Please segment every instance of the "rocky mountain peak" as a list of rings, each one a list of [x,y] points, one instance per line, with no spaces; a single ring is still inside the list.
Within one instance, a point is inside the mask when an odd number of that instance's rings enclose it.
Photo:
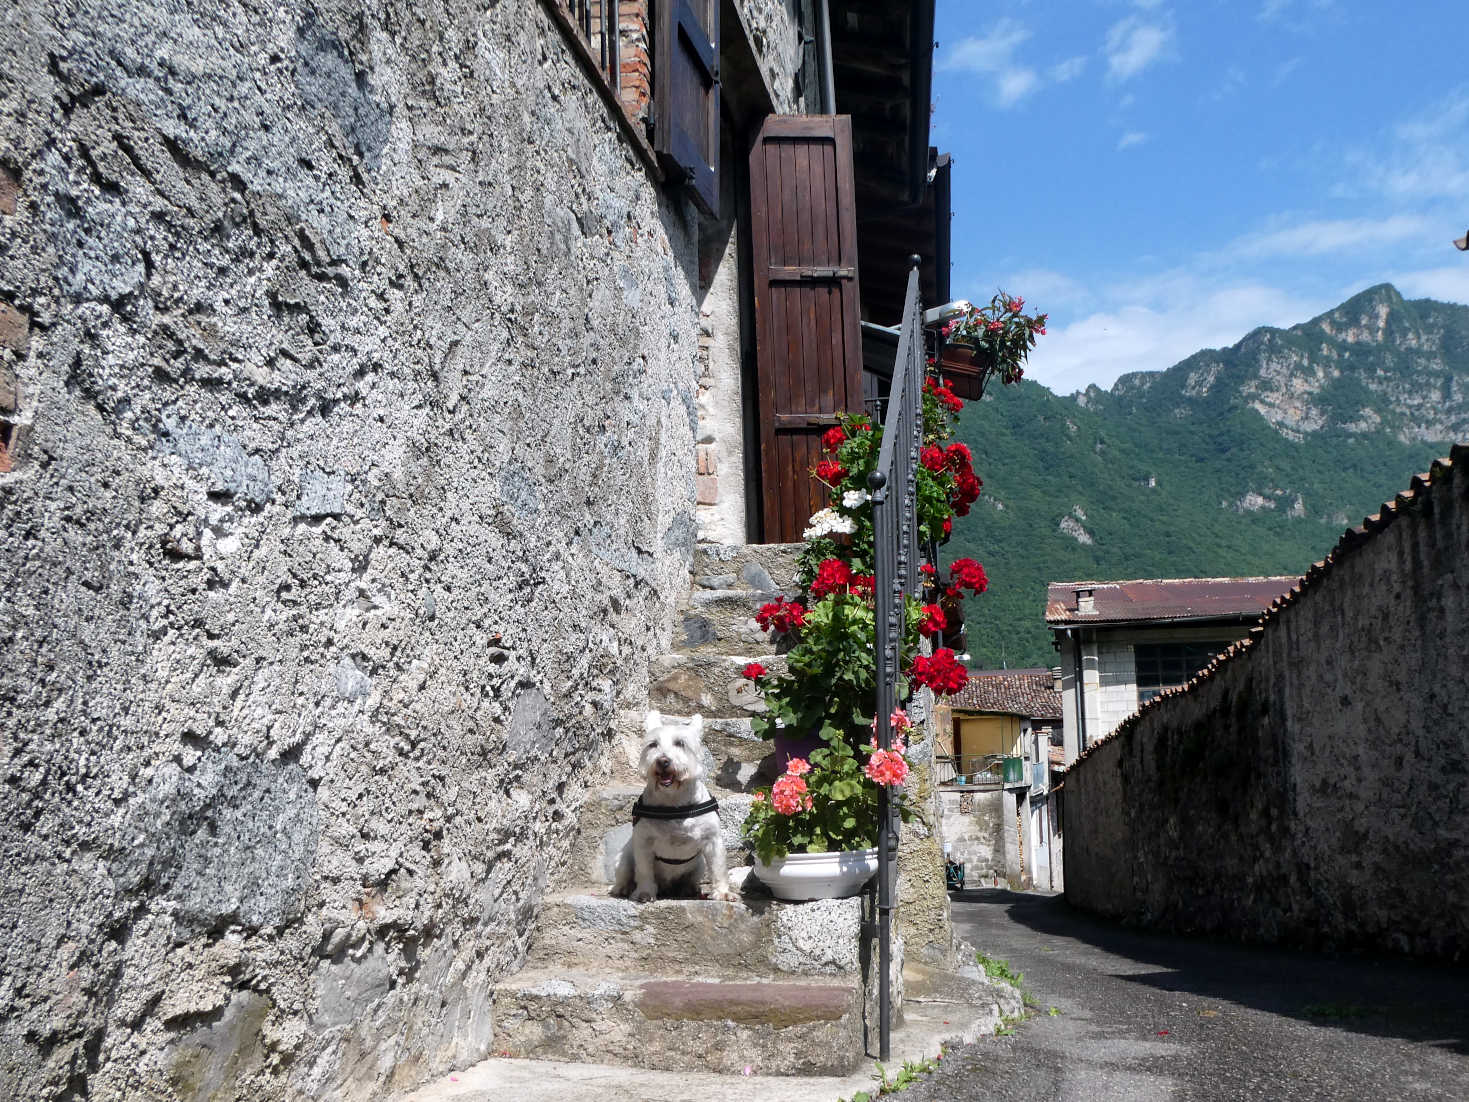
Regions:
[[[1400,441],[1451,441],[1469,438],[1469,307],[1422,300],[1406,301],[1394,286],[1384,283],[1366,289],[1331,310],[1286,330],[1261,326],[1227,349],[1202,351],[1163,372],[1134,373],[1120,377],[1109,393],[1087,391],[1085,405],[1098,409],[1109,397],[1127,409],[1175,417],[1214,415],[1242,406],[1252,409],[1289,441],[1300,441],[1307,433],[1334,432],[1356,435],[1385,431]]]

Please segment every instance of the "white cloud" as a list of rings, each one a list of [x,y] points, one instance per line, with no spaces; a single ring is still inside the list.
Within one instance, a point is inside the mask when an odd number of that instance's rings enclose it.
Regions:
[[[1103,52],[1107,60],[1109,78],[1115,81],[1124,81],[1136,76],[1162,57],[1171,46],[1174,33],[1171,27],[1148,21],[1139,16],[1130,16],[1115,24],[1108,30]]]
[[[1311,30],[1311,20],[1334,8],[1336,0],[1264,0],[1257,14],[1257,19],[1266,23],[1283,23],[1295,30]]]
[[[1073,313],[1090,308],[1094,302],[1094,296],[1084,284],[1061,272],[1044,268],[1030,268],[1016,271],[1006,278],[998,287],[1013,295],[1023,295],[1028,306],[1046,312],[1069,309]]]
[[[1116,147],[1117,151],[1122,151],[1144,143],[1150,137],[1147,133],[1139,131],[1130,131],[1123,134],[1119,139]]]
[[[1318,314],[1334,303],[1301,299],[1266,284],[1250,283],[1204,291],[1196,281],[1176,273],[1169,276],[1173,292],[1157,299],[1148,293],[1163,286],[1160,280],[1115,306],[1060,325],[1055,318],[1031,355],[1027,375],[1056,392],[1067,394],[1093,383],[1108,388],[1120,375],[1133,371],[1162,371],[1201,349],[1227,347],[1261,325],[1290,326]]]
[[[1279,87],[1299,66],[1303,60],[1301,56],[1295,56],[1278,65],[1275,70],[1271,82],[1272,86]]]
[[[999,107],[1012,107],[1042,86],[1041,77],[1034,69],[1018,62],[1015,51],[1031,37],[1031,32],[1013,18],[1003,17],[996,22],[987,34],[964,37],[940,58],[938,68],[947,71],[968,71],[987,78],[992,101]]]
[[[996,88],[1000,105],[1006,107],[1013,105],[1038,88],[1040,82],[1036,73],[1030,68],[1011,68],[998,74]]]
[[[1228,244],[1216,258],[1232,260],[1256,260],[1281,257],[1312,256],[1369,249],[1415,239],[1426,239],[1441,227],[1428,217],[1418,214],[1397,214],[1390,216],[1347,219],[1313,220],[1282,228],[1245,235]]]
[[[1461,87],[1418,115],[1403,120],[1371,146],[1347,150],[1343,156],[1345,175],[1330,190],[1334,197],[1357,197],[1363,194],[1378,194],[1397,201],[1460,200],[1469,192],[1469,87]]]
[[[1244,70],[1237,66],[1231,65],[1226,70],[1224,75],[1219,84],[1208,98],[1217,101],[1222,100],[1237,94],[1248,86],[1248,80]]]
[[[946,52],[940,60],[940,69],[962,69],[982,73],[992,73],[1010,65],[1013,54],[1017,47],[1030,38],[1030,32],[1012,18],[1002,17],[988,34],[967,36]]]
[[[1080,76],[1087,64],[1087,58],[1083,56],[1077,56],[1065,60],[1052,66],[1049,71],[1050,79],[1057,83],[1065,83]]]
[[[1465,262],[1435,268],[1395,273],[1388,276],[1387,280],[1393,283],[1406,298],[1427,298],[1469,305],[1469,258],[1469,254],[1459,254],[1445,241],[1445,250]]]

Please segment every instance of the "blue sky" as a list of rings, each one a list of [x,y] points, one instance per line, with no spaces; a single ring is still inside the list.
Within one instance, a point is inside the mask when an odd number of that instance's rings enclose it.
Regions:
[[[1469,0],[1020,0],[1002,6],[939,0],[932,141],[954,156],[953,294],[979,302],[1001,287],[1052,315],[1027,374],[1059,393],[1112,383],[1122,372],[1165,369],[1200,348],[1230,345],[1256,326],[1300,323],[1374,283],[1392,281],[1406,296],[1469,303],[1469,257],[1450,244],[1469,227]]]

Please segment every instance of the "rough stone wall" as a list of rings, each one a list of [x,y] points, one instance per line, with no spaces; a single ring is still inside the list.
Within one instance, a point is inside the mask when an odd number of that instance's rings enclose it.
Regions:
[[[1065,781],[1066,891],[1069,901],[1128,920],[1257,940],[1368,947],[1453,958],[1469,955],[1469,690],[1462,668],[1469,647],[1469,448],[1456,447],[1452,458],[1359,530],[1353,530],[1247,643],[1238,644],[1185,691],[1165,695],[1072,767]]]
[[[648,654],[663,651],[692,548],[697,279],[692,208],[656,188],[536,0],[180,4],[162,0],[24,0],[0,25],[0,299],[19,326],[0,351],[19,388],[13,472],[0,475],[0,707],[5,786],[0,824],[0,1095],[19,1098],[371,1098],[484,1055],[491,1036],[487,987],[521,961],[549,869],[562,858],[587,778],[598,770],[616,707],[642,704]]]
[[[754,54],[759,62],[777,114],[799,114],[808,110],[806,90],[802,86],[803,39],[798,0],[735,0],[735,6]]]
[[[953,966],[955,958],[954,940],[944,871],[942,795],[934,780],[937,712],[932,695],[925,688],[907,710],[916,724],[907,752],[913,768],[903,790],[915,814],[910,822],[903,825],[900,836],[895,901],[897,905],[895,926],[908,957],[927,964]]]
[[[950,847],[951,856],[965,865],[966,881],[972,887],[988,886],[996,879],[1008,879],[1005,855],[1005,826],[1003,791],[998,789],[973,789],[943,788],[939,793],[944,843]]]

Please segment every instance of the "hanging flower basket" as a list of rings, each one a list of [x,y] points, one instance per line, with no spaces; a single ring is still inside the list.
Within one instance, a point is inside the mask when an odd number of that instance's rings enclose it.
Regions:
[[[995,355],[987,349],[978,349],[962,345],[944,345],[938,366],[939,372],[948,383],[950,388],[957,396],[970,401],[979,400],[982,396],[987,379],[995,372]]]

